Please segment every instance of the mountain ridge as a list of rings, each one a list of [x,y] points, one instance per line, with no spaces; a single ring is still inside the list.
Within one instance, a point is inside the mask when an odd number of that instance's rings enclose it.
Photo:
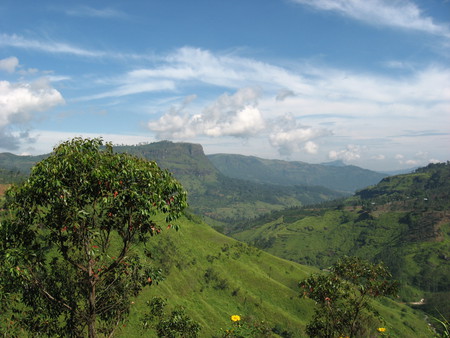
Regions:
[[[377,183],[388,175],[350,165],[309,164],[299,161],[269,160],[253,156],[249,156],[234,154],[212,154],[207,156],[214,165],[224,174],[230,177],[249,180],[261,183],[272,183],[283,185],[307,185],[324,186],[331,189],[348,193],[352,193],[358,190]]]

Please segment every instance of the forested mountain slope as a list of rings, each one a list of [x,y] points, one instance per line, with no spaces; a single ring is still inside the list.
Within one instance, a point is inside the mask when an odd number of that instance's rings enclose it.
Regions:
[[[309,164],[304,162],[260,159],[259,157],[228,154],[215,154],[213,155],[208,155],[209,160],[224,174],[230,177],[248,180],[255,182],[285,185],[308,185],[323,186],[335,190],[354,193],[355,191],[377,183],[388,175],[349,165],[343,165]]]

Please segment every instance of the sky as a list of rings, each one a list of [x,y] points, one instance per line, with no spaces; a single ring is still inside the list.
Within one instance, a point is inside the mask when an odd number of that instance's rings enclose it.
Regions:
[[[405,169],[450,160],[450,0],[137,0],[119,1],[1,0],[0,5],[0,151],[23,155],[47,154],[58,144],[73,137],[100,137],[115,144],[138,144],[164,140],[201,143],[206,154],[227,153],[250,155],[264,158],[320,163],[338,160],[365,168],[381,171]]]

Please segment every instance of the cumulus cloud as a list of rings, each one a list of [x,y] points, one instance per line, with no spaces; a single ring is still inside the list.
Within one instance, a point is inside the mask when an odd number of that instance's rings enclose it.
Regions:
[[[328,155],[328,157],[332,160],[337,160],[352,161],[360,159],[361,155],[361,147],[357,145],[349,145],[345,148],[347,149],[335,150],[331,150]]]
[[[18,134],[11,132],[11,127],[20,128],[28,124],[33,118],[35,113],[43,111],[64,103],[63,97],[56,89],[52,88],[46,79],[41,79],[31,83],[11,83],[7,81],[0,81],[0,130],[1,148],[15,150],[19,140],[29,139],[28,134],[23,132]]]
[[[14,84],[7,81],[0,81],[0,126],[4,126],[10,123],[25,123],[31,120],[32,114],[37,111],[43,111],[65,102],[61,94],[55,89],[50,86],[47,80],[42,79],[32,83],[26,83]]]
[[[36,142],[36,138],[31,136],[28,130],[23,131],[19,132],[15,132],[11,131],[8,127],[0,127],[0,149],[4,149],[12,151],[19,149],[22,143],[32,143]]]
[[[318,145],[312,140],[332,134],[329,130],[318,128],[314,128],[309,126],[305,126],[298,122],[292,114],[287,114],[271,121],[270,124],[269,141],[272,146],[276,148],[281,155],[286,156],[290,156],[293,152],[302,151],[312,154],[318,153]]]
[[[432,34],[439,35],[450,38],[450,29],[447,25],[434,22],[432,18],[425,15],[417,5],[408,0],[393,1],[391,0],[367,0],[363,1],[357,0],[290,0],[300,4],[307,5],[319,10],[336,12],[340,14],[368,24],[420,31]]]
[[[14,73],[19,64],[19,60],[15,57],[8,57],[10,58],[1,59],[0,62],[0,71],[5,71],[9,73]]]
[[[244,88],[232,95],[226,94],[221,95],[214,103],[203,109],[202,113],[196,114],[191,114],[184,112],[186,105],[192,100],[192,96],[185,101],[180,108],[173,108],[156,121],[152,121],[148,123],[148,128],[156,133],[159,138],[185,138],[197,136],[210,136],[214,137],[225,136],[231,136],[244,138],[255,135],[265,127],[265,122],[259,110],[256,106],[259,94],[258,91],[252,88]]]

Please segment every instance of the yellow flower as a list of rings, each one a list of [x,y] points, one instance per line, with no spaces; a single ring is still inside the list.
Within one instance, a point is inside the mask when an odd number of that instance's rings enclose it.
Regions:
[[[232,315],[231,318],[232,321],[236,322],[241,320],[240,316],[238,315]]]
[[[379,333],[380,332],[385,332],[386,330],[386,328],[382,327],[381,327],[377,329]]]

